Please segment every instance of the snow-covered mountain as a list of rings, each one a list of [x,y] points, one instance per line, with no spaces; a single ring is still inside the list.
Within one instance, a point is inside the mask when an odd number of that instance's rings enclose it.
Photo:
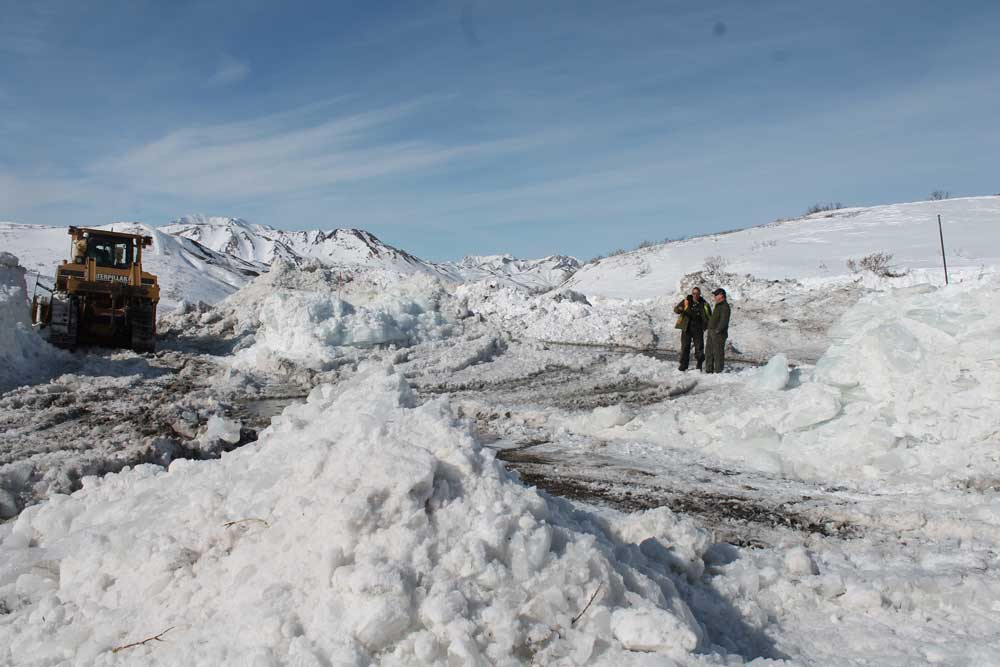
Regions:
[[[383,242],[370,232],[358,229],[347,229],[290,231],[248,222],[240,218],[220,216],[189,215],[179,218],[169,225],[159,228],[165,233],[194,240],[215,251],[230,254],[264,268],[278,258],[300,264],[307,260],[315,260],[327,266],[363,266],[384,268],[404,274],[423,273],[458,282],[493,280],[500,284],[522,287],[535,291],[544,291],[563,283],[579,268],[580,264],[575,258],[559,255],[533,260],[523,260],[507,255],[468,256],[457,262],[433,263]]]
[[[239,289],[260,273],[260,267],[237,257],[212,250],[193,240],[168,234],[142,223],[120,222],[97,227],[114,231],[136,233],[153,236],[153,247],[143,250],[143,268],[157,276],[161,289],[160,312],[171,310],[182,300],[215,303]],[[22,266],[41,276],[53,276],[57,265],[68,258],[70,251],[70,240],[65,227],[20,224],[0,221],[0,247],[18,257]]]
[[[233,255],[248,262],[269,265],[278,257],[299,264],[306,260],[316,260],[327,266],[362,265],[390,269],[405,274],[417,273],[442,274],[438,267],[407,252],[384,243],[371,233],[358,229],[346,229],[294,231],[281,230],[265,225],[253,224],[239,218],[193,215],[180,218],[169,225],[160,228],[161,232],[196,241],[217,252]]]
[[[893,254],[892,263],[898,272],[908,271],[914,282],[943,282],[937,215],[941,215],[949,270],[954,281],[1000,265],[1000,195],[834,210],[728,233],[708,235],[637,250],[583,266],[565,285],[585,294],[621,298],[651,298],[676,291],[683,275],[703,269],[707,258],[720,258],[725,271],[768,279],[793,278],[817,283],[851,274],[846,263],[878,252]]]
[[[566,282],[580,267],[580,262],[571,256],[555,255],[533,260],[518,259],[508,254],[500,255],[468,256],[456,262],[441,265],[463,282],[475,282],[483,280],[495,280],[498,284],[525,287],[533,291],[546,291]]]

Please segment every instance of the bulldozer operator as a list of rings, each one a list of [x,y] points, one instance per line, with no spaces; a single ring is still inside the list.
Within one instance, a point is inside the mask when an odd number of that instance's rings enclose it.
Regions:
[[[77,264],[83,264],[87,256],[87,252],[89,235],[85,233],[83,236],[75,240],[73,244],[73,262]]]

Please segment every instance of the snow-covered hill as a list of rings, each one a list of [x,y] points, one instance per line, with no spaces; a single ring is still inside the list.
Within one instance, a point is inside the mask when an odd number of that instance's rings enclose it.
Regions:
[[[508,254],[500,255],[468,256],[456,262],[441,265],[462,282],[476,282],[489,279],[500,285],[525,287],[533,291],[547,291],[561,284],[571,277],[580,268],[580,262],[571,256],[555,255],[533,260],[518,259]]]
[[[578,271],[565,286],[586,294],[623,298],[648,298],[675,293],[683,275],[702,269],[709,257],[723,258],[725,271],[768,279],[794,278],[806,282],[821,283],[850,275],[846,263],[877,252],[891,253],[896,270],[910,272],[912,282],[943,283],[937,217],[941,214],[950,273],[954,281],[974,276],[1000,265],[1000,195],[834,210],[728,233],[704,236],[633,251],[589,264]]]
[[[327,266],[357,265],[390,269],[404,274],[423,273],[443,275],[436,266],[409,253],[384,243],[371,233],[358,229],[347,229],[292,231],[280,230],[269,226],[250,223],[240,218],[205,216],[185,216],[159,230],[180,237],[194,240],[215,251],[233,255],[248,262],[270,265],[277,257],[299,264],[306,260],[316,260]]]
[[[161,289],[160,312],[171,310],[182,300],[214,303],[234,292],[260,273],[260,267],[231,255],[216,252],[193,240],[166,234],[145,224],[129,222],[120,222],[98,227],[114,231],[137,233],[153,236],[153,246],[143,252],[143,268],[158,277]],[[31,225],[3,222],[0,225],[0,246],[18,257],[25,268],[42,276],[53,276],[57,265],[69,256],[70,240],[65,227]]]

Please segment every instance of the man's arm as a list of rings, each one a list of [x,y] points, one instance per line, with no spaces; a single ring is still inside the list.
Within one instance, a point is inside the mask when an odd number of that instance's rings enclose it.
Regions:
[[[719,315],[717,319],[719,321],[713,330],[717,333],[727,330],[730,317],[730,309],[727,303],[727,307],[722,309],[717,308],[715,312]]]

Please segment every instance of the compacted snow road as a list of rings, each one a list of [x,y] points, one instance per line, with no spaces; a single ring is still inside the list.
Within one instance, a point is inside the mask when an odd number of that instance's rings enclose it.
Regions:
[[[638,352],[546,344],[513,344],[515,348],[491,359],[488,365],[477,366],[474,381],[450,374],[436,383],[419,374],[412,379],[419,392],[429,396],[446,395],[460,406],[460,412],[472,418],[481,441],[498,452],[498,457],[529,483],[561,497],[629,512],[664,506],[697,517],[715,532],[719,540],[743,546],[763,546],[774,541],[774,531],[783,529],[843,537],[857,530],[839,518],[828,516],[829,510],[853,502],[853,496],[836,487],[798,482],[750,469],[681,447],[667,448],[655,459],[636,455],[635,445],[621,442],[621,435],[601,437],[600,431],[620,426],[652,406],[684,397],[695,420],[714,403],[728,400],[733,385],[709,382],[711,378],[695,371],[675,375],[669,384],[645,371],[646,367],[676,364],[676,352]],[[735,359],[729,364],[729,373],[756,367],[756,363]],[[537,367],[525,372],[524,360],[535,354]],[[580,417],[580,412],[597,410],[596,414]]]

